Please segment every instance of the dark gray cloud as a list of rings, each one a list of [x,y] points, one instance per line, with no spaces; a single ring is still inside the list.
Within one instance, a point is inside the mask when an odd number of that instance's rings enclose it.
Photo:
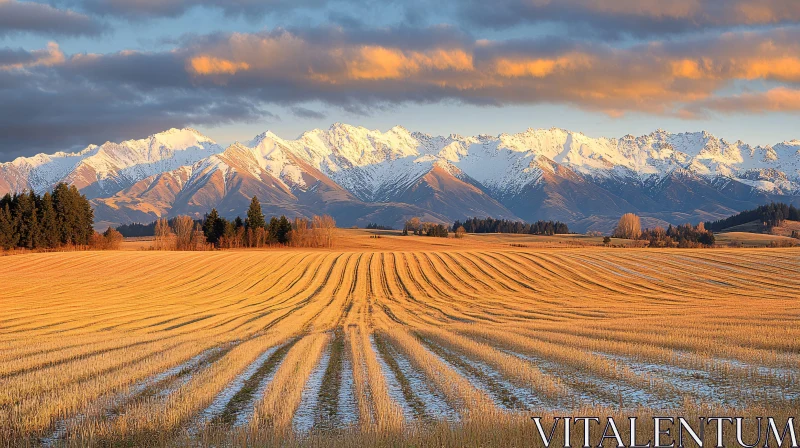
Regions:
[[[29,32],[51,36],[95,36],[101,34],[106,28],[104,24],[95,18],[69,10],[58,9],[50,5],[31,2],[21,2],[14,0],[0,0],[0,36],[17,33]]]
[[[321,112],[302,107],[296,106],[291,108],[292,114],[300,118],[315,119],[324,119],[327,115]]]
[[[783,24],[797,24],[800,20],[800,2],[792,0],[593,0],[459,0],[456,4],[459,21],[472,26],[502,29],[511,26],[529,24],[554,23],[572,34],[593,35],[597,37],[616,38],[627,36],[642,37],[676,34],[739,26],[767,26]]]
[[[57,66],[37,66],[19,69],[0,69],[0,160],[6,161],[18,156],[60,150],[68,150],[94,143],[142,137],[168,128],[195,125],[211,126],[239,122],[250,122],[274,117],[260,101],[254,101],[239,95],[232,95],[221,89],[193,89],[186,82],[181,86],[163,86],[146,77],[133,83],[129,73],[125,79],[115,79],[112,74],[121,72],[114,70],[120,62],[111,57],[107,72],[104,64],[96,61],[92,64],[73,59]],[[0,51],[0,58],[16,63],[30,61],[31,57],[16,52]],[[162,55],[153,55],[152,63],[160,63],[163,68],[169,67]],[[90,76],[92,70],[98,71]]]
[[[174,0],[52,0],[58,4],[64,4],[79,8],[88,13],[104,16],[109,16],[131,20],[138,20],[165,17],[177,17],[196,7],[202,7],[220,10],[227,16],[262,17],[267,14],[276,13],[283,13],[294,10],[324,7],[330,0]]]
[[[36,59],[36,55],[22,49],[2,48],[0,51],[0,66],[21,65],[27,65],[33,63]]]
[[[88,14],[134,20],[164,17],[177,17],[196,7],[220,11],[229,16],[240,16],[256,20],[265,16],[303,11],[326,17],[328,21],[351,31],[374,28],[377,20],[379,26],[405,26],[412,30],[438,23],[446,23],[463,30],[503,29],[520,25],[553,24],[556,31],[572,36],[616,39],[627,36],[643,38],[734,27],[769,26],[800,23],[800,3],[796,0],[506,0],[443,0],[435,2],[420,0],[48,0],[54,4],[75,8]],[[295,18],[284,23],[307,23],[306,19]]]

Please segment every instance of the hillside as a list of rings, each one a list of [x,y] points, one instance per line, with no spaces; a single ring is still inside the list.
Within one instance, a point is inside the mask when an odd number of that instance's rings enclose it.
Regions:
[[[715,232],[738,232],[767,233],[777,235],[792,236],[793,231],[800,231],[800,210],[793,205],[773,202],[769,204],[759,206],[753,209],[744,211],[720,220],[705,223],[706,228]]]

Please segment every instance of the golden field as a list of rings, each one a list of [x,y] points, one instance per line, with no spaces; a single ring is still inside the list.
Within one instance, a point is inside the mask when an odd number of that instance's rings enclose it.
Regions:
[[[670,250],[581,247],[595,242],[587,237],[469,236],[463,240],[397,236],[390,232],[342,231],[336,249],[279,249],[203,252],[126,251],[45,253],[0,257],[0,446],[168,445],[224,445],[397,446],[529,446],[536,436],[530,415],[650,415],[661,411],[694,415],[709,410],[747,415],[797,415],[800,396],[800,249],[740,249]]]

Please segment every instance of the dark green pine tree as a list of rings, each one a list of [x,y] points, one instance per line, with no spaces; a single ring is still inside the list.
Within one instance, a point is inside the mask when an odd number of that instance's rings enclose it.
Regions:
[[[237,229],[245,226],[244,222],[241,218],[240,216],[237,216],[234,221],[233,223],[235,228]]]
[[[75,194],[75,200],[79,205],[78,211],[79,215],[79,224],[78,233],[80,244],[87,245],[91,243],[91,239],[95,232],[93,227],[94,223],[94,212],[90,202],[85,196],[80,193],[74,185],[69,188],[74,196]]]
[[[57,218],[56,220],[60,243],[62,244],[88,245],[94,233],[93,224],[93,210],[87,198],[79,192],[75,185],[69,186],[63,183],[59,183],[54,189],[53,194],[53,203]]]
[[[1,199],[0,197],[0,209],[2,209],[7,205],[11,206],[13,199],[10,193],[6,193]]]
[[[271,217],[269,222],[267,225],[267,236],[268,240],[272,243],[278,242],[278,219],[275,217]]]
[[[225,233],[226,221],[220,217],[216,209],[214,207],[211,212],[207,215],[203,225],[203,229],[207,242],[216,245],[218,244],[220,239]]]
[[[75,226],[72,217],[72,213],[74,206],[69,187],[64,183],[60,183],[53,189],[53,203],[56,214],[56,227],[59,240],[61,244],[75,244],[73,230]]]
[[[254,196],[251,201],[247,214],[245,221],[246,228],[250,229],[265,228],[266,225],[263,213],[259,202],[256,196]]]
[[[289,233],[292,229],[291,223],[289,221],[283,214],[278,221],[277,228],[276,236],[277,240],[280,244],[287,244],[289,239]]]
[[[58,247],[60,243],[57,218],[53,202],[52,195],[48,192],[46,192],[41,199],[39,207],[39,219],[41,231],[41,237],[43,246],[50,248]]]
[[[4,204],[0,210],[0,248],[7,250],[17,247],[18,241],[18,235],[16,232],[16,225],[10,208],[11,204],[10,196],[8,196],[9,200],[7,201],[3,200],[0,204]]]
[[[19,237],[18,245],[25,248],[32,249],[41,247],[41,231],[38,219],[38,213],[36,207],[36,194],[32,191],[28,193],[22,193],[16,197],[17,206],[16,207],[16,221]]]

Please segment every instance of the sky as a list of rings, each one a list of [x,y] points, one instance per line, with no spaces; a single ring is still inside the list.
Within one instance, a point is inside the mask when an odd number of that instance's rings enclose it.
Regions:
[[[646,134],[660,128],[675,132],[706,130],[724,138],[762,145],[800,138],[800,0],[781,0],[399,0],[0,0],[0,162],[44,152],[68,151],[103,142],[145,137],[172,127],[193,127],[224,144],[247,140],[268,129],[285,138],[295,138],[304,131],[341,122],[384,130],[397,125],[434,135],[515,133],[530,128],[560,127],[596,137]]]

